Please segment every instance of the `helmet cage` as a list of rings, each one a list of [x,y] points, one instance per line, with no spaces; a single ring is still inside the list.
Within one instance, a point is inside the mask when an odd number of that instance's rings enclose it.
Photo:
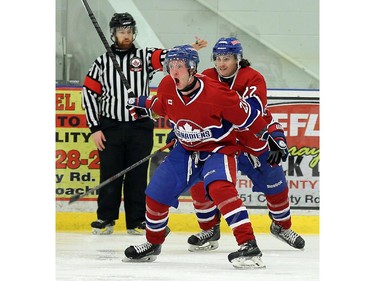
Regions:
[[[219,39],[213,48],[212,55],[212,60],[215,61],[217,56],[228,55],[234,55],[238,62],[239,60],[240,62],[243,57],[243,49],[241,44],[239,40],[233,37],[225,38],[224,37]]]
[[[197,51],[190,45],[184,45],[182,46],[177,46],[169,50],[164,61],[164,65],[163,67],[165,72],[170,73],[170,70],[169,65],[171,61],[176,61],[181,60],[185,62],[185,65],[188,69],[193,71],[193,73],[196,73],[199,62],[199,57]]]

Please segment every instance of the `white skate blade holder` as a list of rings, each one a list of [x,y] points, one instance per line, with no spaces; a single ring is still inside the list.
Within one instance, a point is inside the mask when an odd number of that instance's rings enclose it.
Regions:
[[[232,265],[237,269],[262,269],[266,268],[266,266],[261,259],[261,257],[257,256],[253,256],[255,257],[242,257],[236,258],[231,261]]]
[[[219,245],[218,242],[219,241],[210,241],[200,246],[196,245],[193,245],[189,244],[189,246],[188,250],[191,252],[196,252],[211,251],[217,249]]]
[[[139,259],[130,259],[126,257],[125,256],[122,260],[122,262],[128,263],[127,262],[137,263],[152,262],[156,260],[157,259],[157,255],[150,255]]]

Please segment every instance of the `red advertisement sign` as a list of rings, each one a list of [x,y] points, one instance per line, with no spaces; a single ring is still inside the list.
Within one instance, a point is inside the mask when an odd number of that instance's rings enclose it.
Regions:
[[[288,184],[290,197],[291,206],[298,209],[318,209],[320,200],[319,195],[319,164],[320,156],[319,133],[319,103],[315,101],[308,102],[300,101],[296,100],[288,102],[271,103],[269,107],[275,119],[283,125],[287,139],[290,154],[286,162],[282,163]],[[239,173],[238,176],[237,189],[246,206],[264,208],[266,207],[264,194],[259,193],[252,192],[252,183],[247,177]]]

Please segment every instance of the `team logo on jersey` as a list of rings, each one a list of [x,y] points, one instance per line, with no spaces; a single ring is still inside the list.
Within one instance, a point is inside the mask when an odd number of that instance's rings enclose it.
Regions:
[[[142,60],[138,57],[133,57],[130,61],[130,66],[131,64],[130,70],[133,71],[138,72],[142,70]]]
[[[204,129],[190,120],[181,120],[176,123],[175,128],[175,133],[181,143],[189,147],[193,147],[196,146],[202,142],[207,139],[212,138],[212,133],[210,130]]]

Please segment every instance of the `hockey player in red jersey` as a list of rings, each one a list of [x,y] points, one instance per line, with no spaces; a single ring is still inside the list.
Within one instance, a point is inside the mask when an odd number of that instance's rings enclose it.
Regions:
[[[251,67],[249,62],[243,58],[243,51],[240,41],[235,38],[220,38],[213,48],[213,60],[216,66],[202,72],[209,77],[222,82],[240,94],[252,107],[262,112],[263,118],[268,124],[269,128],[278,128],[277,142],[267,141],[261,138],[256,137],[252,132],[244,130],[237,132],[237,139],[242,152],[238,159],[238,169],[250,178],[253,183],[253,191],[265,194],[270,217],[272,221],[270,228],[271,233],[294,248],[303,249],[305,244],[304,239],[290,228],[292,224],[287,182],[280,162],[285,161],[288,155],[285,136],[281,125],[273,120],[272,116],[267,107],[267,91],[265,79],[260,73]],[[214,202],[207,197],[202,183],[198,183],[190,189],[198,222],[202,231],[188,238],[189,251],[213,250],[217,248],[220,235],[220,213]]]
[[[130,106],[150,109],[159,116],[167,116],[174,126],[174,131],[178,140],[177,144],[156,170],[146,190],[146,243],[128,247],[125,251],[126,260],[135,261],[154,261],[161,251],[161,246],[165,239],[170,207],[178,208],[178,197],[197,182],[203,181],[207,195],[215,204],[231,229],[240,248],[236,251],[229,254],[227,259],[236,267],[265,267],[261,259],[262,254],[257,245],[250,220],[246,209],[235,188],[237,168],[237,154],[239,150],[234,129],[248,130],[254,133],[264,132],[272,136],[275,132],[267,129],[267,124],[261,116],[261,112],[242,99],[237,93],[218,81],[196,73],[199,60],[198,53],[189,45],[175,47],[168,52],[165,62],[165,67],[169,75],[163,78],[158,88],[156,96],[146,99],[142,97],[136,98],[128,103]]]

